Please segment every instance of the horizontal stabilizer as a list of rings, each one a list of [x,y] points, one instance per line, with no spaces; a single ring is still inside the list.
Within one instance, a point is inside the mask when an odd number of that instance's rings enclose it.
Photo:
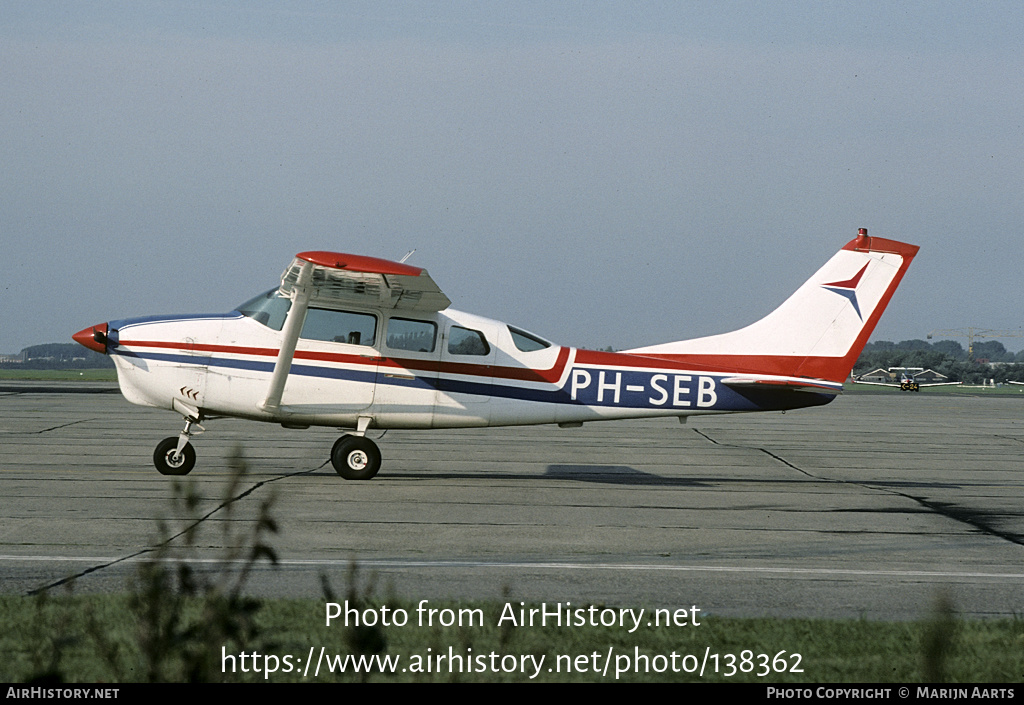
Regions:
[[[721,380],[723,384],[734,389],[751,389],[800,392],[810,392],[822,394],[838,394],[842,392],[842,385],[815,382],[810,380],[802,381],[770,379],[761,379],[750,377],[732,377]]]

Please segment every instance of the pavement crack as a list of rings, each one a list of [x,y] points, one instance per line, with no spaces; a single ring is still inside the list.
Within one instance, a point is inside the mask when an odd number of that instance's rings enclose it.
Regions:
[[[695,428],[691,428],[694,432],[712,443],[716,445],[723,445],[705,433]]]
[[[799,467],[778,455],[764,448],[756,448],[759,450],[779,462],[799,472],[812,479],[824,482],[843,482],[838,480],[817,476]]]
[[[981,513],[947,503],[932,501],[884,487],[879,487],[867,482],[829,478],[817,476],[798,467],[781,457],[763,448],[758,449],[777,460],[813,479],[824,482],[839,483],[892,495],[913,501],[922,507],[951,520],[965,524],[987,535],[1006,540],[1017,545],[1024,545],[1024,537],[997,529],[988,522],[984,521]]]
[[[0,432],[5,435],[38,435],[52,431],[87,422],[97,420],[89,417],[89,419],[82,419],[54,426],[39,430],[31,431],[13,431],[5,430]]]
[[[26,596],[34,596],[69,583],[90,574],[157,551],[169,545],[182,536],[194,530],[212,517],[232,504],[250,495],[261,488],[275,482],[312,473],[323,468],[327,462],[319,466],[311,469],[289,473],[266,480],[257,482],[245,490],[221,502],[190,524],[173,535],[158,543],[105,563],[89,567],[61,579],[26,592]]]
[[[1024,536],[1000,530],[987,521],[982,513],[947,503],[932,501],[888,488],[875,486],[868,482],[821,477],[801,468],[779,455],[761,447],[755,447],[736,444],[723,444],[697,429],[692,429],[698,434],[716,445],[760,451],[781,463],[816,481],[843,484],[879,492],[907,499],[934,513],[968,526],[987,535],[1005,540],[1014,544],[1024,546]],[[997,437],[1024,443],[1024,440],[1008,436],[995,436]]]
[[[994,437],[1007,440],[1014,441],[1014,442],[1024,444],[1024,439],[1008,436],[1000,435],[996,434]]]
[[[987,535],[1003,539],[1017,545],[1024,546],[1024,537],[1019,535],[997,529],[989,523],[985,521],[981,512],[973,511],[963,507],[946,503],[933,501],[900,492],[883,488],[871,488],[880,490],[911,500],[932,511],[950,519],[963,523]]]

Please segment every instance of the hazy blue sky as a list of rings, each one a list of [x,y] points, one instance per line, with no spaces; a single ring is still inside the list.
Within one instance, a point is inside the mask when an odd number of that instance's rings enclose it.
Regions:
[[[1024,3],[1014,2],[406,2],[39,2],[0,1],[0,238],[3,244],[1,353],[61,340],[87,325],[136,314],[225,311],[273,284],[298,250],[325,249],[397,259],[416,247],[411,264],[426,267],[459,309],[506,320],[566,344],[623,348],[721,332],[748,324],[777,305],[857,231],[912,242],[923,248],[873,338],[922,338],[934,328],[1019,328],[1022,323],[1021,235],[1024,207]],[[1003,341],[1013,351],[1024,347],[1022,338]]]

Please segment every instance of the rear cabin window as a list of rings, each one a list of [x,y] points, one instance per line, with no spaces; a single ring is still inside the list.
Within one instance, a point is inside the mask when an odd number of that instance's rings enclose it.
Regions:
[[[377,320],[374,315],[362,313],[313,308],[309,307],[300,337],[306,339],[369,346],[373,345],[375,339]]]
[[[483,356],[489,354],[489,347],[483,334],[479,331],[464,328],[457,326],[452,326],[449,333],[448,352],[455,355],[470,355]]]
[[[437,326],[432,322],[398,318],[391,318],[388,322],[386,342],[388,347],[392,349],[427,353],[434,352]]]
[[[253,298],[236,308],[239,312],[276,331],[282,330],[286,316],[290,308],[291,301],[288,297],[284,296],[275,288]]]
[[[510,334],[517,349],[523,352],[530,352],[547,348],[551,346],[551,343],[537,336],[512,326],[508,326]]]

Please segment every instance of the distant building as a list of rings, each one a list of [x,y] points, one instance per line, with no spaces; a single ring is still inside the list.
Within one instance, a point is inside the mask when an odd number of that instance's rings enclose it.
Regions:
[[[930,369],[915,367],[891,367],[887,369],[879,368],[855,377],[860,381],[871,382],[899,382],[902,375],[906,374],[914,380],[920,383],[949,382],[949,377]]]
[[[854,377],[860,381],[873,382],[890,382],[895,380],[895,377],[890,375],[888,371],[882,368],[878,368],[871,371]]]
[[[948,382],[950,381],[949,377],[930,369],[926,369],[919,373],[913,375],[915,381],[921,383]]]

